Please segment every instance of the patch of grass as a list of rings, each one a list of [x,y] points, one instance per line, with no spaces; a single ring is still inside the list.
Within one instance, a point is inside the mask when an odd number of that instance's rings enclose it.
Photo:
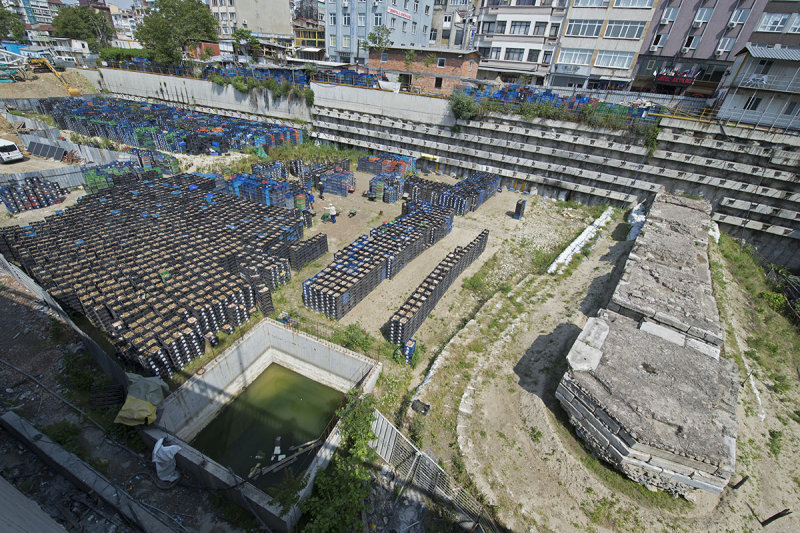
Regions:
[[[532,441],[537,444],[541,439],[542,435],[541,429],[540,431],[537,426],[532,426],[528,431]]]
[[[75,334],[69,326],[53,317],[50,317],[50,329],[48,335],[50,344],[57,346],[62,346],[68,344],[73,338]]]
[[[88,452],[80,440],[80,427],[73,423],[66,421],[62,421],[51,425],[40,428],[43,433],[59,444],[67,451],[74,454],[85,461],[89,458]]]
[[[52,127],[57,127],[57,126],[53,118],[49,115],[41,114],[37,113],[25,112],[17,110],[10,110],[9,113],[16,116],[38,120]]]
[[[776,458],[778,457],[782,449],[783,441],[783,432],[778,430],[769,430],[768,448],[772,456]]]
[[[355,324],[350,324],[344,328],[336,331],[331,338],[332,342],[340,345],[348,349],[365,354],[371,351],[373,346],[374,338],[359,325]]]
[[[425,425],[424,418],[418,415],[414,417],[409,429],[410,433],[410,439],[413,444],[418,448],[422,448],[424,442],[423,438]]]

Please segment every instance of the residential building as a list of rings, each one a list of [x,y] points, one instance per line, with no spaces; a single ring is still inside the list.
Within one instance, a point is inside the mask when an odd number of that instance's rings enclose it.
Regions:
[[[0,0],[0,4],[9,11],[18,15],[23,23],[27,25],[38,24],[36,23],[50,24],[57,11],[60,6],[59,0],[54,0],[58,5],[51,6],[48,0]],[[55,6],[55,10],[51,9]]]
[[[390,81],[400,82],[402,90],[410,92],[445,95],[450,95],[456,87],[462,87],[466,79],[475,79],[480,61],[480,56],[477,51],[458,50],[454,48],[428,47],[406,47],[391,47],[383,52],[373,51],[369,53],[369,63],[373,68],[378,67]]]
[[[503,82],[542,85],[546,81],[567,10],[566,0],[482,0],[478,15],[478,30],[476,45],[482,58],[479,79],[495,79],[500,78]]]
[[[137,25],[132,10],[124,10],[113,4],[108,4],[109,10],[111,16],[117,39],[126,39],[130,40],[134,39],[134,33]]]
[[[324,59],[326,45],[325,44],[325,25],[314,18],[309,19],[303,18],[296,18],[293,22],[293,26],[295,39],[294,44],[294,56],[299,59],[304,59],[318,61]]]
[[[563,27],[557,51],[554,58],[549,85],[595,89],[626,89],[632,81],[637,56],[642,46],[647,28],[654,14],[654,0],[572,0]]]
[[[379,26],[384,26],[390,30],[389,38],[393,46],[425,47],[428,45],[431,23],[433,0],[331,0],[326,3],[326,27],[327,53],[331,61],[364,65],[368,64],[368,54],[361,44],[366,41],[368,34],[372,32]]]
[[[434,0],[430,34],[430,46],[458,48],[464,50],[471,50],[475,48],[475,40],[477,32],[477,16],[480,0]]]
[[[796,1],[768,1],[759,16],[755,18],[753,32],[749,40],[755,44],[793,46],[800,46],[800,4]]]
[[[204,0],[219,23],[219,38],[229,38],[236,29],[245,29],[261,40],[278,41],[290,44],[293,37],[291,7],[290,0],[238,0]]]
[[[54,29],[51,24],[37,23],[32,24],[26,24],[25,28],[27,37],[32,46],[48,48],[51,41]]]
[[[725,99],[717,112],[717,118],[771,128],[788,128],[800,131],[800,47],[747,44],[736,57],[731,69],[731,74],[724,83]]]
[[[767,0],[720,0],[710,4],[675,1],[659,3],[655,8],[652,21],[643,40],[632,89],[671,94],[692,94],[708,96],[713,95],[735,57],[745,46],[758,22]]]

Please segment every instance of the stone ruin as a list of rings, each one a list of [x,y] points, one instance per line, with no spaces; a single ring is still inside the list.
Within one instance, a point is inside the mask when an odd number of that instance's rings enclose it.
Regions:
[[[719,494],[729,481],[735,466],[737,426],[736,413],[739,373],[734,361],[720,357],[724,336],[712,290],[707,249],[711,210],[708,202],[660,193],[656,196],[646,222],[625,265],[624,271],[607,308],[589,320],[567,355],[569,367],[555,392],[576,430],[591,452],[642,485],[687,497],[697,488]]]

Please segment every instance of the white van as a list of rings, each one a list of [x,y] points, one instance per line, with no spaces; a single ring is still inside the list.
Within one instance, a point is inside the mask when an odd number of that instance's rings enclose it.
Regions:
[[[0,139],[0,161],[5,164],[6,163],[25,160],[23,155],[15,143],[4,139]]]

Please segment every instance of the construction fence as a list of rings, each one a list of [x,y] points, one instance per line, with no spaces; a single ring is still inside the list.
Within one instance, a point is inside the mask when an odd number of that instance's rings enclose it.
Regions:
[[[431,458],[416,447],[379,412],[375,410],[375,419],[372,425],[372,429],[377,438],[371,444],[381,459],[393,467],[400,485],[424,494],[451,512],[456,523],[467,530],[488,533],[497,533],[499,529],[481,504],[465,489],[457,485],[449,475]]]

